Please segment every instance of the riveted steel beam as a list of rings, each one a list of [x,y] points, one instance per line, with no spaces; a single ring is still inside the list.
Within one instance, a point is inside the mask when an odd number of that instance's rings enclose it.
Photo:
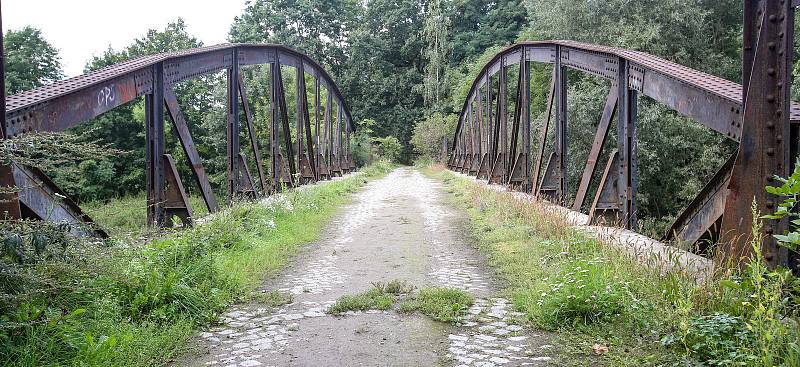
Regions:
[[[239,67],[237,50],[234,48],[231,52],[233,60],[233,65],[227,70],[227,103],[228,107],[227,124],[227,154],[228,160],[227,164],[228,180],[228,201],[232,202],[240,190],[240,184],[241,177],[239,167],[238,156],[240,152],[240,125],[239,102]]]
[[[743,65],[752,65],[750,70],[743,70],[743,80],[749,80],[745,93],[742,138],[731,174],[721,231],[721,248],[726,259],[738,264],[751,255],[750,235],[747,231],[753,222],[751,206],[754,199],[759,213],[771,213],[775,211],[780,198],[766,192],[764,186],[775,185],[774,176],[787,176],[793,168],[792,146],[798,141],[790,126],[790,91],[792,67],[794,16],[794,10],[789,2],[780,0],[762,0],[759,5],[756,0],[747,0],[746,5],[745,31],[750,35],[744,38],[746,51],[752,47],[752,52],[744,52]],[[787,220],[764,220],[761,237],[764,258],[770,265],[787,264],[793,259],[787,249],[778,245],[773,235],[783,233],[788,227]]]

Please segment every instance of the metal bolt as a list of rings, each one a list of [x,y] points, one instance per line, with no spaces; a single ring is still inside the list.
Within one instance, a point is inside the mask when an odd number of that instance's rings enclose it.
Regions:
[[[766,152],[769,156],[773,156],[774,154],[774,149],[772,148],[768,148],[766,151]]]
[[[769,43],[768,41],[768,45],[769,49],[774,50],[776,46],[775,42],[770,41]]]
[[[773,76],[777,73],[776,72],[774,68],[768,68],[767,73],[769,74],[767,75]]]
[[[777,17],[773,14],[772,13],[769,17],[769,20],[774,23],[777,19]]]
[[[774,122],[772,121],[767,121],[766,123],[766,127],[770,129],[774,128],[775,126]]]
[[[782,141],[782,135],[779,134],[778,136],[777,134],[776,141],[779,143],[783,142]],[[771,147],[770,149],[772,149]]]

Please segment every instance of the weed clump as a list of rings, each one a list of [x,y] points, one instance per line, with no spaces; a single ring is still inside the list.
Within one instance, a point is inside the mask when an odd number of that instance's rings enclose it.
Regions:
[[[387,283],[378,282],[373,284],[373,287],[367,291],[356,295],[346,295],[341,297],[328,309],[328,313],[334,315],[339,315],[351,311],[382,310],[390,309],[394,304],[398,296],[411,292],[414,287],[403,281],[393,280]]]
[[[408,313],[419,312],[432,318],[437,321],[456,323],[460,322],[467,313],[468,309],[474,304],[474,298],[465,291],[457,289],[441,287],[435,287],[421,289],[419,293],[400,304],[399,312],[404,313]]]

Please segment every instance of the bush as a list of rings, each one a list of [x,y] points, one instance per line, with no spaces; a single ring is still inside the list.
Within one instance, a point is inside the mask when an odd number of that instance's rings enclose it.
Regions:
[[[452,140],[452,137],[455,132],[458,116],[455,114],[442,115],[441,113],[434,113],[423,120],[416,122],[411,138],[411,142],[415,151],[425,158],[441,160],[443,140],[447,139],[449,145]]]
[[[402,151],[403,147],[397,138],[393,136],[381,138],[375,138],[373,139],[378,156],[390,162],[397,163],[400,161]]]

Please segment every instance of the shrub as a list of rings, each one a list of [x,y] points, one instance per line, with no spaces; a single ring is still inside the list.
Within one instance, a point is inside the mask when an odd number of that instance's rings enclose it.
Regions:
[[[458,116],[455,114],[443,115],[440,113],[435,113],[420,121],[417,121],[412,134],[411,141],[415,151],[423,157],[431,159],[440,159],[442,151],[443,140],[447,139],[449,145],[454,133]]]

